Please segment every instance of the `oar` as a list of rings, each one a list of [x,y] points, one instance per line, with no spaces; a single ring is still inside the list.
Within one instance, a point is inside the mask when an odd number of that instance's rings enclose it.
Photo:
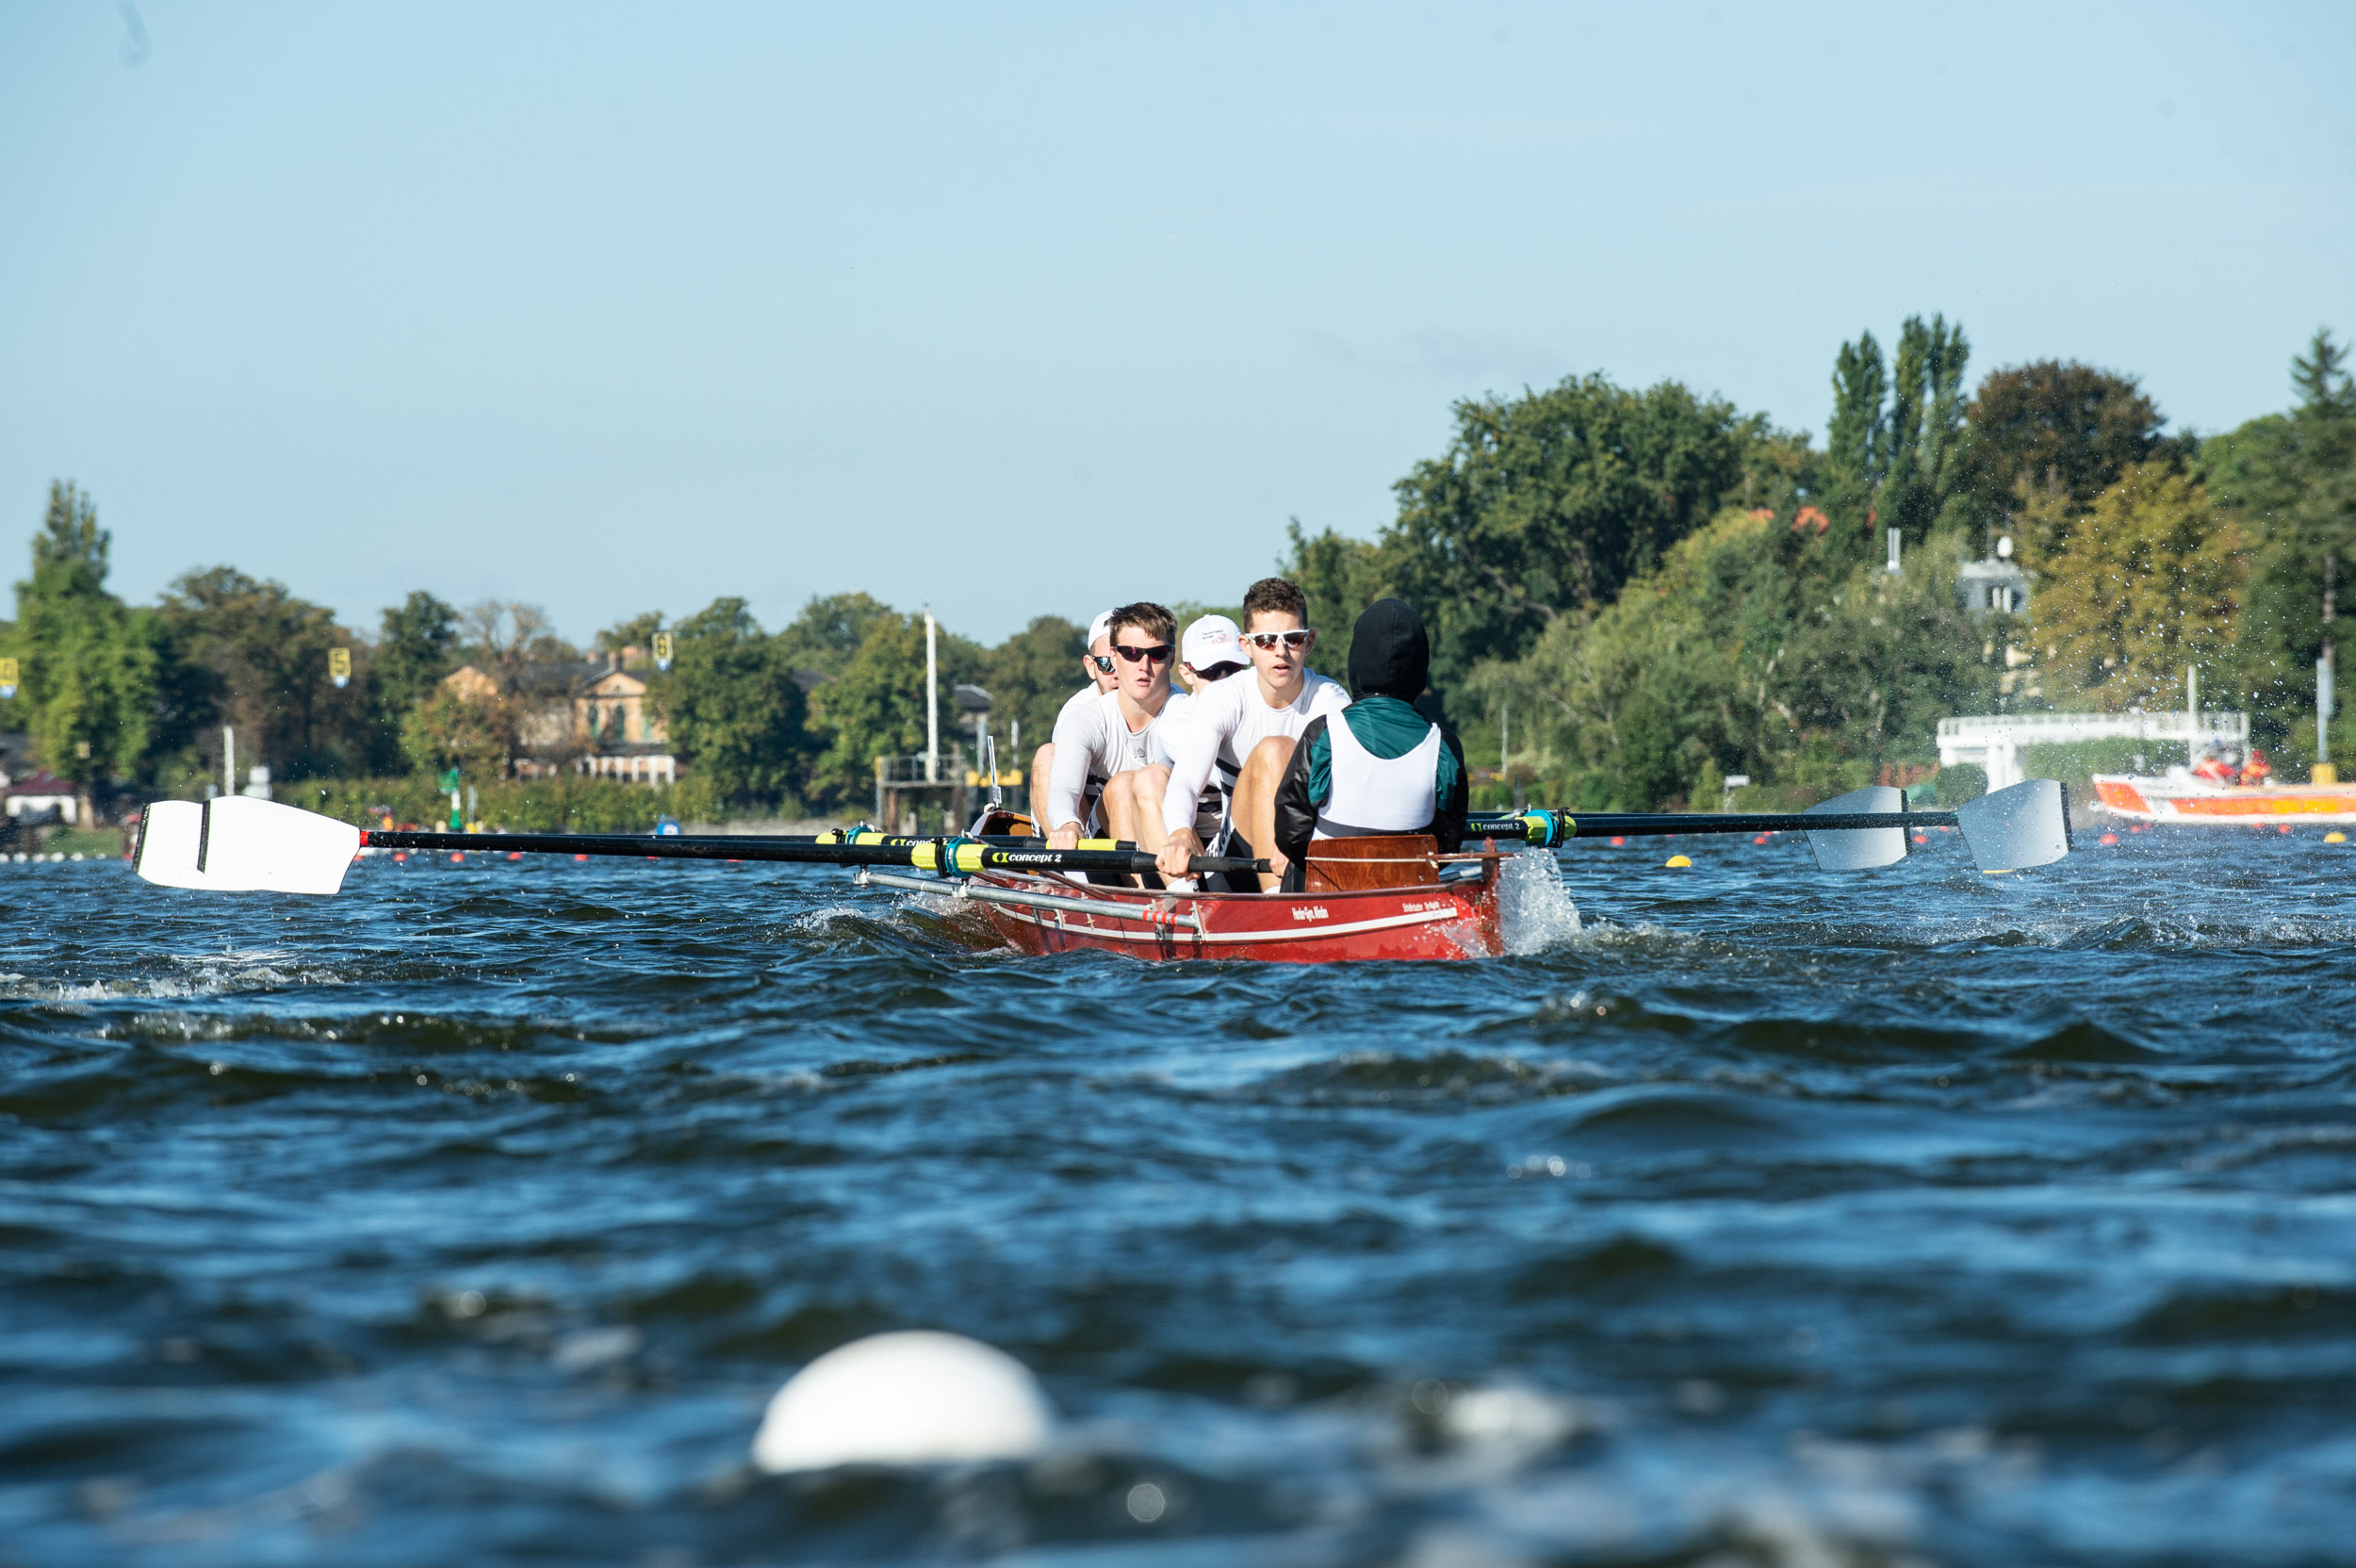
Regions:
[[[874,833],[854,834],[858,841],[827,843],[734,837],[416,832],[361,828],[292,807],[241,796],[225,796],[205,802],[156,802],[146,808],[136,869],[142,878],[159,885],[215,890],[266,890],[324,895],[338,891],[349,865],[363,846],[396,850],[510,852],[691,859],[729,859],[846,866],[904,866],[954,877],[991,870],[1142,873],[1154,869],[1153,854],[1098,844],[1068,850],[994,843],[971,838],[895,839]],[[1266,860],[1198,856],[1189,863],[1192,874],[1267,872]]]
[[[1908,832],[1916,826],[1951,825],[1959,827],[1969,852],[1983,870],[1994,872],[2028,869],[2060,859],[2069,853],[2066,791],[2056,780],[2030,780],[1990,793],[1951,811],[1906,809],[1902,791],[1877,786],[1829,800],[1800,813],[1596,813],[1534,809],[1510,815],[1477,815],[1468,821],[1469,831],[1500,838],[1520,838],[1534,847],[1549,847],[1576,838],[1629,837],[1804,830],[1823,869],[1857,870],[1892,863],[1906,855]]]

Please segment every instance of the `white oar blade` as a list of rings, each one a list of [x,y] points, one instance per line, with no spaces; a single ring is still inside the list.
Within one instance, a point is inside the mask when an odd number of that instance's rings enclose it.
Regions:
[[[2069,853],[2066,798],[2061,784],[2054,780],[2033,779],[1987,794],[1957,808],[1957,822],[1969,851],[1983,871],[1993,873],[2027,869],[2059,860]]]
[[[163,886],[217,890],[262,890],[318,895],[335,894],[362,841],[359,828],[294,808],[249,797],[226,796],[204,803],[158,802],[147,807],[136,871],[143,879]]]
[[[209,888],[213,886],[197,867],[203,834],[204,808],[195,802],[159,801],[145,807],[134,871],[143,879],[160,886],[182,888]]]
[[[1853,871],[1883,867],[1903,859],[1907,852],[1905,829],[1895,826],[1885,828],[1811,830],[1806,836],[1821,869],[1831,871]],[[1904,793],[1895,787],[1874,786],[1833,798],[1808,808],[1802,815],[1899,811],[1904,808]]]
[[[212,887],[319,895],[336,893],[362,842],[359,828],[315,813],[272,802],[242,796],[226,796],[205,803],[206,823],[199,867]]]

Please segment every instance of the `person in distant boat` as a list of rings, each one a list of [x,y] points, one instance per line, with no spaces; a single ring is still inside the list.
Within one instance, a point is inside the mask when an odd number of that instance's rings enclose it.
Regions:
[[[2227,784],[2234,782],[2238,776],[2237,771],[2226,759],[2221,749],[2213,743],[2203,748],[2201,756],[2190,771],[2194,777],[2215,783]]]
[[[1145,797],[1137,798],[1138,843],[1156,854],[1159,872],[1185,886],[1188,859],[1206,851],[1196,825],[1206,789],[1217,783],[1228,800],[1219,853],[1237,858],[1280,858],[1272,843],[1274,793],[1299,737],[1312,719],[1344,710],[1350,699],[1340,684],[1306,668],[1317,635],[1307,625],[1307,601],[1300,586],[1279,577],[1254,582],[1245,595],[1243,641],[1253,670],[1249,679],[1239,675],[1212,684],[1169,734],[1170,764],[1147,769],[1130,788],[1160,795],[1157,814]],[[1279,873],[1260,879],[1263,891],[1274,889],[1282,876]]]
[[[2270,764],[2262,750],[2253,744],[2249,748],[2238,774],[2238,783],[2246,787],[2256,787],[2264,785],[2271,776]]]
[[[1109,649],[1111,610],[1098,613],[1091,624],[1081,665],[1086,686],[1068,699],[1058,716],[1059,726],[1064,713],[1113,689],[1116,662]],[[1034,752],[1028,791],[1032,823],[1044,831],[1054,758],[1053,738]]]
[[[1188,702],[1185,694],[1172,691],[1170,678],[1176,661],[1176,622],[1170,612],[1158,604],[1138,601],[1109,612],[1108,646],[1115,662],[1113,690],[1066,707],[1056,725],[1044,826],[1050,848],[1076,848],[1100,803],[1106,822],[1117,836],[1124,834],[1129,776],[1146,768],[1156,726]]]
[[[1273,844],[1288,863],[1284,890],[1301,891],[1305,863],[1316,840],[1399,835],[1431,835],[1441,853],[1454,853],[1462,843],[1468,807],[1468,776],[1457,738],[1418,711],[1415,702],[1429,691],[1429,637],[1416,611],[1399,599],[1385,598],[1369,606],[1353,626],[1348,668],[1352,702],[1337,714],[1312,718],[1303,730],[1273,799]]]

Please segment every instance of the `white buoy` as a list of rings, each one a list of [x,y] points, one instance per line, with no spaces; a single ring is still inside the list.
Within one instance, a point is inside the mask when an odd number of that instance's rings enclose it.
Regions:
[[[1055,1418],[1035,1378],[1020,1362],[990,1347],[956,1334],[907,1331],[864,1338],[818,1357],[789,1380],[771,1400],[753,1444],[755,1465],[771,1473],[821,1469],[854,1463],[906,1465],[1014,1459],[1034,1455],[1048,1440]]]

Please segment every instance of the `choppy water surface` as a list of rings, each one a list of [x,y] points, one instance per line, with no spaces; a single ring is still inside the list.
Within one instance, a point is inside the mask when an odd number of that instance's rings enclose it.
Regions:
[[[932,1561],[1162,1563],[2299,1563],[2347,1560],[2356,1530],[2356,1132],[2348,1049],[2356,847],[2251,832],[2097,848],[2022,878],[1976,876],[1950,837],[1890,873],[1823,876],[1797,844],[1678,841],[1699,864],[1671,873],[1659,844],[1562,856],[1583,925],[1531,918],[1516,956],[1467,966],[1149,966],[1107,956],[1022,959],[923,909],[797,869],[555,862],[364,863],[336,901],[163,892],[110,863],[0,870],[0,1562]],[[999,1345],[1039,1371],[1067,1425],[1047,1460],[957,1472],[767,1478],[745,1462],[761,1404],[799,1364],[862,1332],[944,1327]],[[1165,1499],[1150,1523],[1128,1507],[1142,1483]]]

